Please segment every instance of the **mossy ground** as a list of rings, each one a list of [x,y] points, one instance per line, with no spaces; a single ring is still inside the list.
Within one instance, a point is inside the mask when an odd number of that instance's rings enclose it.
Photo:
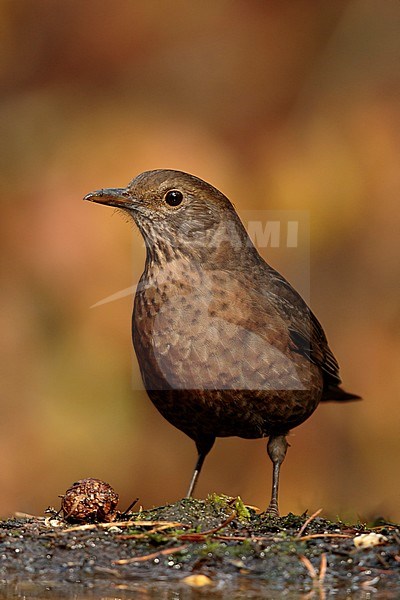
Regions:
[[[393,598],[400,597],[400,526],[388,523],[372,528],[360,523],[355,525],[329,521],[318,515],[309,520],[309,515],[298,516],[291,514],[278,518],[269,517],[245,506],[241,500],[212,495],[206,500],[185,499],[170,505],[130,514],[113,523],[87,526],[74,526],[52,517],[17,518],[0,522],[0,578],[3,583],[3,597],[18,597],[19,591],[26,597],[35,597],[33,590],[47,589],[46,596],[77,597],[103,595],[105,590],[118,590],[118,597],[127,597],[135,590],[146,589],[146,598],[190,598],[192,593],[219,598],[279,598],[283,594],[309,593],[322,599],[333,593],[337,599],[352,592],[369,593],[381,590]],[[357,548],[353,541],[357,535],[369,532],[383,534],[380,545]],[[206,577],[185,579],[196,574]],[[30,596],[26,594],[27,585],[31,592]],[[195,588],[196,583],[204,586]]]

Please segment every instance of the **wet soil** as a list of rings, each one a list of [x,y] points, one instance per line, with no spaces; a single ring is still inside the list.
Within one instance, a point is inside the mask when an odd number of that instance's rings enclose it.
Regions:
[[[186,499],[170,505],[116,517],[113,523],[72,525],[57,517],[19,517],[0,522],[0,598],[90,598],[94,597],[143,598],[283,598],[313,597],[358,598],[400,598],[400,525],[384,523],[372,528],[363,524],[349,525],[342,522],[332,522],[319,515],[289,515],[278,518],[256,513],[252,508],[245,507],[240,500],[213,495],[205,500]],[[366,538],[358,537],[370,533]]]

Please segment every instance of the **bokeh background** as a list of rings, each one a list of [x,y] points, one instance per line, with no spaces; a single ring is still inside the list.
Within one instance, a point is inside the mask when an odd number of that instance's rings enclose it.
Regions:
[[[137,495],[146,507],[176,500],[184,495],[195,459],[194,444],[160,417],[143,392],[130,339],[131,297],[89,308],[99,300],[134,284],[143,270],[144,250],[139,233],[113,210],[82,202],[83,195],[96,188],[123,186],[143,169],[175,168],[196,174],[222,190],[234,201],[239,213],[251,210],[302,210],[310,214],[310,304],[322,322],[340,365],[345,388],[363,395],[363,403],[321,405],[312,418],[293,432],[282,474],[281,503],[282,512],[324,509],[325,514],[353,519],[400,518],[399,452],[400,388],[399,234],[400,230],[400,5],[397,0],[364,0],[325,2],[314,0],[218,0],[214,2],[109,0],[0,0],[1,143],[0,438],[0,515],[18,510],[40,514],[49,505],[59,505],[58,496],[75,480],[88,476],[104,478],[119,491],[123,508]],[[204,468],[196,494],[203,498],[210,490],[243,497],[247,503],[264,507],[270,492],[271,469],[263,440],[219,439]],[[289,275],[291,266],[284,254],[272,265]]]

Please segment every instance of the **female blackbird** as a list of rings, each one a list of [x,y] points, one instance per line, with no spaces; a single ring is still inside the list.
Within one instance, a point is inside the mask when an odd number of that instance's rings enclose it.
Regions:
[[[247,438],[269,437],[267,448],[273,467],[272,496],[267,512],[278,516],[278,495],[279,473],[288,445],[286,439],[289,430],[305,421],[322,401],[345,401],[360,398],[341,389],[337,362],[330,350],[322,327],[305,302],[284,278],[264,261],[255,248],[230,201],[214,187],[194,176],[174,170],[155,170],[139,174],[126,188],[104,189],[88,194],[84,199],[120,208],[132,217],[144,238],[147,250],[145,268],[136,291],[133,315],[133,342],[145,387],[152,402],[166,419],[193,439],[197,445],[198,457],[187,495],[191,496],[205,458],[217,437],[236,436]]]

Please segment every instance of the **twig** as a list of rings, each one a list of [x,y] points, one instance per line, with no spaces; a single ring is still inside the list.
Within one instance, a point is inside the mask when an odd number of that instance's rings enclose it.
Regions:
[[[321,556],[319,575],[308,558],[303,555],[302,554],[299,558],[306,568],[313,582],[313,586],[314,590],[318,590],[319,594],[320,600],[325,600],[325,591],[323,585],[327,569],[327,558],[325,552]]]
[[[376,588],[372,587],[376,584],[379,583],[380,579],[380,577],[378,576],[374,577],[374,578],[361,582],[360,587],[369,591],[376,591]]]
[[[139,539],[148,537],[149,535],[175,527],[178,525],[182,526],[182,524],[170,523],[167,522],[160,525],[156,526],[149,530],[145,532],[136,534],[122,534],[115,536],[118,539],[124,540],[131,539]]]
[[[237,517],[236,511],[233,511],[231,515],[222,523],[216,527],[201,533],[185,534],[181,534],[177,536],[181,541],[196,542],[200,542],[205,540],[207,536],[212,535],[224,528],[227,525]],[[128,559],[122,559],[113,561],[113,564],[121,565],[150,560],[158,557],[158,556],[171,554],[179,551],[187,547],[187,543],[185,545],[167,549],[156,552],[140,557],[135,557]],[[119,538],[126,539],[137,537],[145,537],[152,533],[175,526],[183,526],[179,523],[173,523],[157,522],[153,525],[158,525],[158,528],[154,527],[151,531],[144,534],[120,535]]]
[[[44,518],[45,517],[33,515],[29,513],[21,512],[17,511],[15,512],[14,513],[14,517],[17,519],[24,519],[22,518],[32,519],[43,520]]]
[[[108,523],[104,523],[88,524],[71,527],[66,529],[60,530],[60,533],[68,533],[72,532],[81,531],[92,530],[98,528],[105,528],[118,527],[120,528],[133,526],[152,527],[162,526],[165,525],[171,527],[188,527],[188,525],[177,522],[155,521],[133,520],[128,521],[116,521]]]
[[[322,533],[320,534],[311,534],[300,537],[298,537],[298,534],[295,536],[297,541],[303,541],[311,539],[322,538],[326,537],[333,538],[343,538],[352,539],[353,537],[352,535],[335,533]]]
[[[239,536],[231,535],[233,536],[225,535],[215,535],[214,537],[219,540],[226,541],[239,541],[254,540],[252,541],[268,540],[272,541],[272,539],[263,537],[262,538],[258,538],[254,536]]]
[[[129,505],[126,510],[121,513],[121,516],[123,516],[127,515],[132,508],[136,505],[139,499],[140,498],[136,498],[136,499],[132,501]]]
[[[178,536],[180,540],[198,542],[203,541],[208,536],[213,535],[225,527],[237,517],[236,511],[234,511],[224,522],[217,526],[209,530],[200,533],[186,534],[182,534]]]
[[[301,537],[303,533],[312,520],[316,518],[322,511],[322,508],[320,508],[307,519],[300,529],[296,536],[297,537]]]
[[[303,555],[302,554],[299,558],[306,568],[310,576],[313,581],[317,580],[317,575],[316,571],[314,567],[308,558]]]
[[[134,557],[127,559],[121,559],[113,561],[112,560],[112,564],[119,565],[124,565],[133,563],[138,562],[142,562],[154,559],[160,557],[158,556],[163,556],[173,554],[181,551],[187,548],[187,544],[173,548],[169,548],[138,557]]]
[[[326,553],[322,553],[321,558],[319,574],[319,581],[320,585],[322,585],[324,581],[326,573],[327,567],[327,558]]]

